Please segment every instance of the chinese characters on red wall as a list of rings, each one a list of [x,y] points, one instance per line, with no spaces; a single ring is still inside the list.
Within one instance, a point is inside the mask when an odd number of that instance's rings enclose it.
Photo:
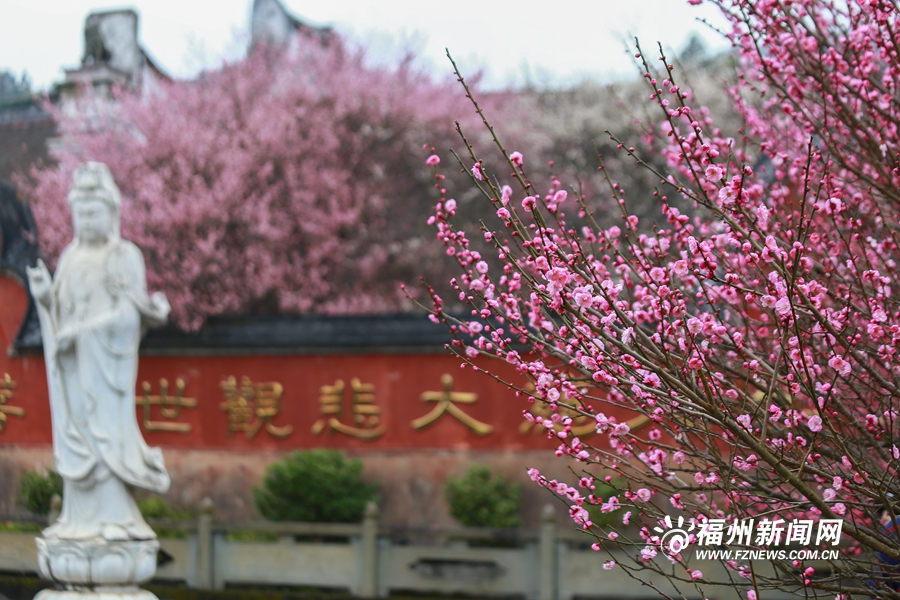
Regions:
[[[548,434],[568,423],[576,437],[596,436],[592,419],[562,407],[551,409],[540,402],[529,402],[527,396],[532,387],[511,368],[506,381],[519,381],[526,394],[518,394],[509,387],[470,369],[459,369],[459,361],[451,356],[436,354],[406,355],[347,355],[142,357],[134,400],[137,419],[149,444],[167,447],[232,449],[325,447],[521,449],[546,449]],[[50,443],[50,418],[42,359],[39,364],[0,372],[0,444]],[[632,430],[643,424],[630,420]],[[634,414],[618,416],[625,422]]]

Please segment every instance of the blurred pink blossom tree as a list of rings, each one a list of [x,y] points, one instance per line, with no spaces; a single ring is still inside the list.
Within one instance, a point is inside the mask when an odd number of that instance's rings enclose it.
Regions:
[[[147,262],[149,287],[165,291],[172,304],[174,320],[183,328],[196,329],[209,315],[262,312],[388,312],[403,309],[407,302],[399,283],[415,281],[424,265],[439,264],[439,250],[427,243],[428,179],[421,172],[417,157],[423,140],[450,142],[453,118],[472,113],[451,83],[436,83],[404,61],[393,67],[367,67],[362,51],[352,51],[335,35],[325,47],[315,39],[301,39],[287,51],[258,47],[245,59],[202,74],[197,80],[167,82],[138,94],[119,90],[113,103],[86,96],[74,106],[55,109],[63,144],[55,153],[58,165],[33,167],[30,177],[20,179],[39,224],[42,252],[53,262],[72,235],[65,198],[74,166],[87,159],[108,163],[123,193],[123,235],[141,246]]]

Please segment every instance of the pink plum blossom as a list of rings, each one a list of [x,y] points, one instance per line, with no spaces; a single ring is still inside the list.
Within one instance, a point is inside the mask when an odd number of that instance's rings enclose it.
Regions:
[[[488,368],[498,380],[534,380],[540,398],[562,389],[573,413],[550,422],[568,429],[553,440],[556,455],[628,484],[615,486],[641,517],[668,518],[666,528],[688,528],[715,520],[725,528],[741,520],[825,523],[844,516],[838,570],[861,589],[873,588],[868,578],[878,553],[900,557],[900,543],[888,536],[870,537],[882,527],[872,507],[889,494],[896,495],[897,423],[900,418],[900,309],[900,250],[894,225],[900,221],[900,130],[896,122],[900,56],[892,44],[900,17],[893,3],[836,3],[817,0],[709,0],[722,9],[740,70],[727,96],[741,119],[735,131],[699,102],[670,56],[635,48],[648,108],[641,143],[610,134],[611,145],[600,166],[608,185],[600,192],[560,176],[528,179],[520,169],[507,180],[533,202],[488,227],[504,250],[491,295],[469,296],[472,314],[487,314],[503,324],[490,338],[498,367],[515,366],[515,373]],[[771,557],[765,571],[734,560],[716,584],[734,586],[731,576],[753,579],[747,600],[757,600],[757,588],[796,593],[797,580],[820,596],[834,585],[801,563]],[[480,280],[466,237],[437,202],[435,224],[443,241],[451,235],[465,281]],[[656,557],[664,531],[641,529],[642,550],[629,556],[638,579]],[[637,190],[619,183],[614,168],[647,168],[652,187]],[[605,514],[620,509],[618,497],[588,499]],[[554,201],[560,189],[579,190],[577,207]],[[468,149],[473,157],[503,154],[505,145]],[[500,194],[500,181],[486,195],[496,208]],[[459,355],[468,343],[463,341],[451,348]],[[668,557],[682,568],[686,557]]]

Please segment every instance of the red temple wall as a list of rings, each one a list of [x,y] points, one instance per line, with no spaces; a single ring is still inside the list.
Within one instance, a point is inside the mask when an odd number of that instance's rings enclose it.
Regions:
[[[380,482],[384,519],[390,526],[450,525],[440,487],[449,475],[462,473],[473,461],[488,464],[510,477],[523,481],[526,521],[537,526],[539,507],[553,498],[526,480],[525,468],[534,467],[568,478],[568,462],[553,457],[554,442],[521,415],[523,410],[535,408],[503,384],[471,369],[460,369],[459,360],[448,354],[371,354],[332,354],[141,356],[135,396],[137,417],[148,445],[162,447],[174,482],[167,498],[178,506],[196,506],[204,496],[211,496],[220,515],[230,518],[255,518],[250,491],[268,464],[290,450],[319,447],[336,448],[363,459],[366,477]],[[0,433],[0,514],[18,512],[14,501],[21,469],[52,466],[50,413],[43,357],[0,354],[0,410],[5,416]],[[27,294],[18,282],[0,275],[0,346],[10,348],[28,304]],[[519,386],[526,380],[505,363],[493,362],[490,367]],[[581,435],[591,435],[591,422],[580,420]]]

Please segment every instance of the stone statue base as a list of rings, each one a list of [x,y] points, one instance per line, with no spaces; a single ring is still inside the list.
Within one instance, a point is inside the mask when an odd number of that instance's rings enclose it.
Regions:
[[[150,592],[141,589],[135,586],[126,587],[99,586],[92,589],[52,590],[43,590],[36,595],[34,600],[159,600],[156,596]]]
[[[110,541],[100,538],[81,540],[59,539],[38,537],[37,542],[39,572],[42,578],[49,579],[65,586],[66,590],[43,590],[35,599],[44,600],[157,600],[153,594],[137,587],[137,584],[148,581],[155,575],[159,540],[121,541]]]

